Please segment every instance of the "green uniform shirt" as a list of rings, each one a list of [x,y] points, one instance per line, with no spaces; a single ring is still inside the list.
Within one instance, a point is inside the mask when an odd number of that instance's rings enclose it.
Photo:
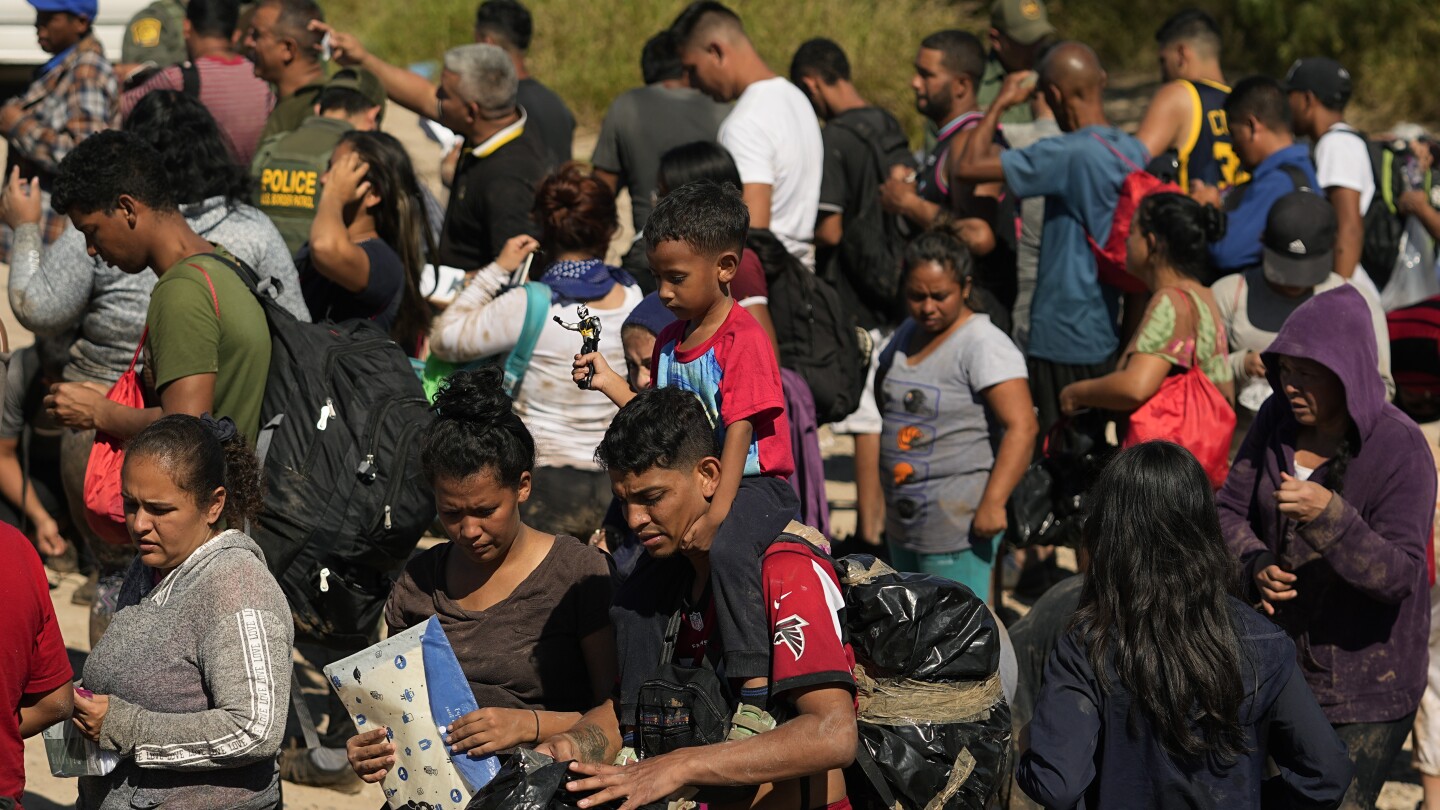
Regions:
[[[135,15],[128,24],[122,46],[120,62],[126,64],[152,63],[161,68],[184,62],[188,58],[183,29],[187,9],[183,0],[156,0]]]
[[[266,139],[293,131],[313,115],[316,99],[325,86],[325,79],[302,87],[289,97],[278,100],[266,122],[260,136],[262,144]]]
[[[253,447],[259,430],[261,408],[271,357],[271,340],[263,310],[254,295],[232,269],[209,255],[190,256],[168,269],[153,287],[146,320],[148,332],[146,343],[147,359],[157,391],[178,379],[199,374],[216,373],[213,414],[217,418],[229,416]],[[224,248],[216,244],[216,253],[234,259]]]
[[[321,193],[319,179],[327,169],[331,154],[343,135],[354,128],[347,121],[312,115],[296,129],[261,143],[251,167],[252,176],[258,181],[255,204],[275,223],[293,256],[307,240]]]
[[[992,55],[986,62],[986,67],[977,92],[977,102],[982,109],[988,109],[1000,92],[1007,73],[1000,61]],[[1020,124],[1033,122],[1034,118],[1030,104],[1022,104],[1011,108],[1002,114],[1001,124]]]

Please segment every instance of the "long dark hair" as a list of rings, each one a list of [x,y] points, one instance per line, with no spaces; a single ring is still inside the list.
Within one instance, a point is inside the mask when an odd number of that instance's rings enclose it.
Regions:
[[[1133,698],[1132,707],[1150,720],[1165,750],[1177,758],[1229,764],[1247,749],[1239,716],[1244,694],[1241,676],[1241,653],[1230,602],[1237,571],[1224,546],[1211,488],[1202,467],[1187,450],[1171,442],[1151,441],[1123,451],[1108,464],[1091,488],[1092,508],[1082,529],[1082,541],[1092,560],[1073,625],[1081,631],[1099,684],[1106,692],[1113,690],[1112,670]],[[1129,718],[1134,730],[1137,716]]]
[[[339,141],[349,144],[369,167],[366,178],[382,201],[369,212],[374,218],[379,236],[399,254],[404,268],[404,283],[401,301],[390,335],[408,352],[414,352],[429,331],[431,312],[418,286],[427,259],[437,254],[427,219],[423,195],[408,154],[396,138],[384,132],[349,131]]]
[[[1141,201],[1135,223],[1142,234],[1155,239],[1154,253],[1163,262],[1183,274],[1203,284],[1209,285],[1214,279],[1214,272],[1210,264],[1208,245],[1224,236],[1227,223],[1226,214],[1213,206],[1205,206],[1182,194],[1170,192],[1150,194]]]
[[[124,123],[123,129],[151,145],[159,152],[165,166],[165,179],[179,205],[198,203],[217,196],[224,197],[230,203],[249,202],[253,182],[247,168],[236,164],[233,147],[207,108],[196,99],[174,90],[157,90],[147,94],[137,103]]]

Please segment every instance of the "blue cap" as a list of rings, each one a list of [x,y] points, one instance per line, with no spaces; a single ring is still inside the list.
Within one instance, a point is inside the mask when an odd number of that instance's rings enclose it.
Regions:
[[[27,2],[39,12],[64,12],[79,16],[83,16],[93,21],[97,14],[97,0],[27,0]]]
[[[674,322],[677,318],[659,299],[657,293],[652,292],[643,299],[641,303],[636,306],[627,317],[622,327],[637,326],[646,330],[657,336],[667,326]]]

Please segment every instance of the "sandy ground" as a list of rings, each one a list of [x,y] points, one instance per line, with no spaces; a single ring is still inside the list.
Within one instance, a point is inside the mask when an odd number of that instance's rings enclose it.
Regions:
[[[76,797],[76,780],[51,777],[41,741],[36,737],[26,742],[27,810],[58,810],[73,807]],[[77,575],[52,574],[52,600],[77,674],[88,652],[88,608],[72,605],[69,598],[84,579]],[[440,156],[438,147],[420,133],[414,115],[392,104],[386,116],[385,129],[400,138],[411,152],[418,174],[445,201],[438,170]],[[377,786],[355,797],[286,783],[284,787],[285,807],[294,810],[340,810],[377,805],[384,800]],[[1378,805],[1381,810],[1412,810],[1421,798],[1418,775],[1409,764],[1408,752],[1397,759]],[[847,481],[828,480],[827,490],[832,507],[832,527],[836,536],[846,536],[854,530],[854,484]],[[847,437],[835,436],[824,429],[821,440],[830,478],[848,476],[853,446]],[[16,322],[7,305],[0,305],[0,323],[4,323],[12,349],[31,344],[33,337]],[[620,199],[621,227],[612,244],[612,260],[629,244],[631,233],[628,199]],[[585,160],[593,149],[595,133],[581,131],[575,139],[575,156]],[[1138,105],[1128,95],[1116,102],[1117,119],[1139,114],[1131,108]],[[1440,440],[1440,425],[1427,425],[1426,432],[1433,449]],[[1007,598],[1007,606],[1023,613],[1026,606]],[[8,278],[9,266],[0,263],[0,284]],[[4,143],[0,140],[0,164],[3,164]],[[1149,96],[1143,90],[1133,96]]]

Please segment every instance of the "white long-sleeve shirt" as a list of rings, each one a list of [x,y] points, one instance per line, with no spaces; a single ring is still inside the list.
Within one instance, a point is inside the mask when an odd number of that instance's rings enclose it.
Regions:
[[[598,471],[593,455],[617,410],[607,397],[596,391],[579,389],[572,380],[573,358],[580,351],[582,337],[554,323],[556,315],[568,323],[577,320],[574,306],[551,305],[515,402],[515,409],[536,441],[536,467],[567,467]],[[492,263],[481,270],[432,325],[429,347],[439,358],[453,362],[467,362],[510,352],[517,344],[526,319],[527,293],[520,287],[501,293],[510,273]],[[601,319],[600,351],[612,369],[625,369],[621,329],[625,319],[644,297],[638,287],[630,286],[620,307],[604,310],[590,303],[591,314]]]

